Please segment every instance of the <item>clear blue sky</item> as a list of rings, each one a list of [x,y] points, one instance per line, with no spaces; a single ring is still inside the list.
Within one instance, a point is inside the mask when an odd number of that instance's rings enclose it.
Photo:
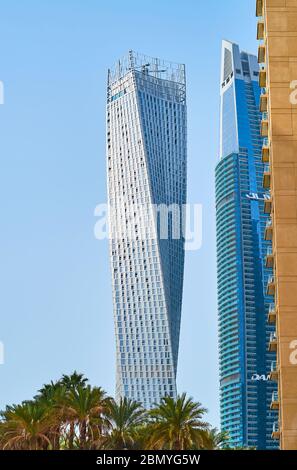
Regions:
[[[30,398],[43,383],[76,369],[86,374],[93,384],[100,384],[110,393],[114,393],[114,341],[108,249],[107,242],[95,240],[93,234],[95,205],[106,200],[105,161],[105,106],[107,69],[130,48],[143,53],[186,64],[188,89],[188,201],[203,203],[203,244],[200,251],[187,253],[178,381],[179,391],[186,391],[209,408],[209,420],[218,426],[218,378],[214,174],[218,151],[219,123],[219,80],[221,39],[226,38],[238,42],[243,49],[256,52],[255,0],[150,0],[101,0],[3,0],[0,7],[0,78],[5,84],[5,104],[0,107],[0,194],[1,216],[0,247],[0,339],[5,345],[5,364],[0,366],[0,406]]]

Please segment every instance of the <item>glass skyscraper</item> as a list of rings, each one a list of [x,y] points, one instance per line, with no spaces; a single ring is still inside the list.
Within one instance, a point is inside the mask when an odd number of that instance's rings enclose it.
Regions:
[[[186,201],[186,97],[185,66],[152,58],[131,51],[108,72],[107,97],[107,156],[110,238],[110,250],[116,342],[116,396],[129,398],[142,402],[147,409],[166,395],[175,396],[183,284],[184,256],[183,218],[178,215]],[[167,207],[168,211],[164,233],[164,215]]]
[[[275,353],[269,346],[270,335],[275,329],[267,320],[269,311],[273,311],[273,297],[267,295],[266,288],[268,278],[271,273],[271,242],[265,228],[270,222],[268,215],[264,213],[264,206],[268,196],[263,190],[264,165],[262,161],[262,149],[263,141],[260,131],[260,116],[259,105],[261,90],[258,83],[259,67],[255,56],[240,51],[238,45],[228,41],[222,41],[221,89],[220,156],[216,169],[217,266],[218,276],[219,345],[220,359],[220,404],[222,429],[228,431],[231,439],[231,445],[238,447],[245,446],[272,449],[278,445],[271,438],[273,423],[276,418],[276,412],[270,408],[272,395],[276,390],[276,384],[267,380],[271,367],[271,362],[275,360]]]

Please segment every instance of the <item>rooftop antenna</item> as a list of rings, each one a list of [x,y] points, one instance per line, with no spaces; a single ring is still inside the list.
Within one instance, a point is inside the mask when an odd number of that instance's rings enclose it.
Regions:
[[[147,63],[140,65],[135,65],[133,51],[129,49],[129,57],[130,69],[134,70],[135,69],[139,69],[143,72],[141,73],[147,74],[152,73],[156,77],[157,77],[159,73],[163,73],[167,72],[167,69],[160,69],[158,68],[160,64],[159,60],[157,58],[155,59],[153,64]],[[153,67],[150,69],[151,65]]]
[[[121,75],[121,62],[119,59],[118,64],[118,79],[120,79]]]
[[[133,52],[130,48],[129,53],[129,57],[130,69],[133,70],[134,68],[134,61]]]
[[[110,95],[111,85],[110,87],[111,79],[111,71],[112,70],[108,69],[107,80],[108,85],[107,90],[107,98],[109,102]]]

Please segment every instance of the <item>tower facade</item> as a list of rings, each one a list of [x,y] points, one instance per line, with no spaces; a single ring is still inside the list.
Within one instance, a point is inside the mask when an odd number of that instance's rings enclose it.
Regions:
[[[259,449],[268,449],[277,447],[271,436],[276,411],[270,409],[272,394],[275,390],[275,384],[268,381],[271,363],[275,358],[275,351],[267,349],[273,328],[267,321],[268,312],[273,308],[273,298],[266,293],[266,283],[271,272],[270,263],[271,241],[263,239],[268,217],[263,210],[267,195],[263,188],[264,165],[261,158],[263,140],[260,133],[260,114],[259,110],[260,88],[258,83],[259,69],[256,56],[240,51],[238,45],[228,41],[222,42],[220,143],[220,158],[216,168],[217,264],[218,284],[219,338],[220,364],[220,404],[222,429],[228,431],[231,439],[231,445],[235,447],[255,447]]]
[[[107,96],[107,156],[110,238],[110,250],[116,342],[116,398],[124,396],[139,401],[148,409],[165,395],[176,396],[176,379],[182,299],[184,260],[184,242],[182,208],[186,202],[186,97],[185,66],[152,58],[131,51],[108,73]]]
[[[277,352],[277,360],[272,362],[270,377],[277,385],[277,390],[270,405],[279,411],[273,429],[273,437],[279,442],[282,450],[297,450],[297,0],[257,0],[256,7],[258,19],[257,36],[260,42],[258,53],[258,60],[261,65],[259,81],[262,91],[260,106],[262,117],[261,131],[266,140],[263,149],[263,160],[267,163],[265,184],[270,192],[270,199],[265,208],[270,215],[270,224],[267,232],[272,240],[272,261],[273,271],[268,283],[267,288],[275,297],[275,307],[271,320],[274,326],[274,332],[271,337],[270,347],[274,347]]]

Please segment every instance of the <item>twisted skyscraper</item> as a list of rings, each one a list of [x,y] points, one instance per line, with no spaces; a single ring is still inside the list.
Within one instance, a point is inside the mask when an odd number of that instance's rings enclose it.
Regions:
[[[116,341],[116,397],[128,397],[141,402],[148,408],[166,395],[175,396],[182,297],[184,260],[184,239],[182,230],[183,222],[179,216],[186,201],[186,95],[184,66],[141,55],[131,52],[108,73],[107,98],[107,150],[108,188],[110,211],[110,251],[113,287],[113,298]],[[156,217],[156,208],[168,208],[165,235],[160,233],[165,221]],[[178,218],[179,236],[172,227]]]

